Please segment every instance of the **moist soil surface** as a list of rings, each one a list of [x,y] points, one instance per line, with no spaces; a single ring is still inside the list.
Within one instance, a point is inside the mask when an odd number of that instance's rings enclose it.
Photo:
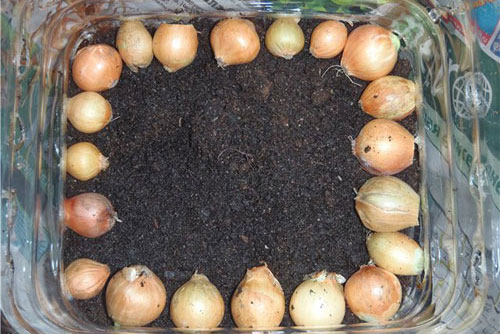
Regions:
[[[165,284],[169,301],[175,290],[197,270],[206,275],[219,289],[226,303],[226,311],[221,327],[234,327],[229,306],[231,295],[248,268],[266,262],[283,287],[288,305],[290,295],[306,274],[323,269],[341,274],[347,278],[369,260],[365,246],[366,230],[354,211],[355,192],[371,175],[362,170],[351,150],[350,137],[355,138],[360,130],[371,118],[360,110],[357,102],[367,83],[353,78],[361,87],[354,85],[347,77],[333,69],[324,74],[329,65],[339,65],[340,57],[330,60],[317,60],[307,52],[312,31],[319,21],[303,19],[300,23],[306,37],[305,50],[290,60],[276,58],[265,49],[264,37],[270,19],[253,19],[261,40],[261,50],[256,60],[249,64],[220,68],[214,59],[209,43],[209,34],[216,21],[202,18],[193,22],[199,33],[198,55],[191,65],[175,73],[167,73],[156,59],[146,68],[135,74],[124,66],[120,80],[116,87],[101,94],[113,105],[113,121],[98,134],[84,135],[68,124],[67,145],[86,140],[94,143],[110,161],[109,168],[90,181],[80,182],[68,175],[64,194],[69,197],[86,192],[98,192],[108,197],[122,221],[104,236],[94,239],[82,237],[68,229],[64,238],[64,259],[66,265],[79,257],[87,257],[109,265],[113,274],[126,265],[144,264],[154,271]],[[88,320],[106,326],[113,324],[105,312],[104,291],[98,296],[87,301],[74,301],[75,308]],[[397,176],[418,190],[418,156],[414,164]],[[92,42],[115,45],[116,29],[109,28],[96,33]],[[411,70],[408,61],[400,59],[392,74],[408,77]],[[168,302],[165,311],[151,326],[174,326],[168,318]],[[401,123],[415,135],[416,117],[412,116]],[[360,322],[348,309],[343,323]],[[80,91],[71,81],[67,95],[72,96]],[[282,326],[293,325],[287,309]],[[402,280],[403,286],[407,288],[410,281]]]

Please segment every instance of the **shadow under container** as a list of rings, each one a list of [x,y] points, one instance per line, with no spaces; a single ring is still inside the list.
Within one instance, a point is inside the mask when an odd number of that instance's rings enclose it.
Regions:
[[[2,310],[4,324],[20,333],[128,333],[132,332],[167,333],[176,330],[165,328],[130,329],[104,328],[82,319],[73,304],[65,296],[61,288],[63,223],[62,218],[63,184],[62,159],[65,148],[65,120],[61,103],[70,79],[68,73],[71,57],[85,35],[94,32],[96,24],[118,26],[122,17],[134,17],[152,21],[164,18],[174,18],[187,21],[194,17],[222,17],[235,15],[251,17],[266,16],[278,13],[298,13],[306,18],[335,19],[358,22],[373,22],[396,32],[405,43],[399,54],[410,61],[420,97],[417,109],[418,123],[418,145],[421,169],[421,226],[420,241],[425,253],[425,269],[422,275],[413,279],[395,320],[382,325],[357,324],[321,329],[326,333],[371,332],[414,333],[424,331],[428,333],[462,332],[471,329],[495,332],[495,319],[499,320],[499,259],[498,214],[493,207],[491,195],[481,188],[490,181],[476,168],[464,173],[462,152],[456,149],[468,141],[471,160],[480,166],[482,160],[478,117],[477,113],[456,122],[459,105],[451,102],[452,91],[448,72],[476,74],[480,67],[474,61],[478,46],[466,38],[459,44],[444,20],[454,14],[469,25],[462,26],[463,36],[471,36],[470,16],[465,7],[444,8],[435,3],[420,3],[412,1],[263,1],[135,1],[15,1],[4,3],[2,10]],[[465,102],[472,91],[472,112],[479,107],[474,104],[474,93],[485,95],[477,86],[464,87]],[[293,332],[303,330],[299,328],[282,328],[275,332]],[[235,330],[227,328],[220,331],[230,332]]]

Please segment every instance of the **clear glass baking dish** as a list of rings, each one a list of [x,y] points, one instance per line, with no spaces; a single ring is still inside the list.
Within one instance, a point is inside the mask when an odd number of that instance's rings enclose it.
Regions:
[[[492,91],[499,88],[499,64],[482,57],[480,45],[475,41],[474,18],[467,3],[420,3],[408,0],[259,1],[229,0],[55,1],[2,1],[2,236],[1,240],[2,262],[2,325],[17,333],[173,332],[167,328],[148,328],[134,329],[104,328],[82,319],[61,289],[62,255],[62,210],[64,170],[63,166],[65,121],[62,103],[69,79],[68,74],[70,59],[80,41],[95,30],[96,24],[116,25],[123,16],[154,20],[164,16],[187,20],[196,16],[218,17],[236,15],[253,17],[278,13],[300,13],[303,17],[334,18],[350,21],[371,21],[396,31],[404,41],[401,55],[410,61],[421,98],[418,104],[418,144],[421,169],[421,225],[420,242],[425,252],[425,274],[414,279],[395,320],[383,325],[365,324],[345,325],[320,330],[327,333],[370,332],[413,333],[426,331],[440,333],[470,331],[493,333],[499,320],[500,305],[500,216],[497,204],[498,160],[492,160],[489,143],[498,139],[498,110],[489,120],[488,111],[500,105],[498,98],[492,97]],[[306,330],[298,328],[282,328],[275,332],[292,332]],[[228,328],[224,332],[238,331]],[[481,71],[486,66],[490,72]]]

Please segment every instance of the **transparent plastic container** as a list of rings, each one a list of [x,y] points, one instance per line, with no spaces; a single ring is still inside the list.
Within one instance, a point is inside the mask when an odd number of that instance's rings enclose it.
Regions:
[[[68,71],[70,60],[80,41],[96,30],[96,25],[116,25],[124,16],[152,20],[169,17],[187,20],[196,16],[218,17],[236,15],[252,17],[280,13],[299,13],[304,17],[333,18],[351,21],[370,21],[389,28],[399,34],[405,43],[399,55],[410,60],[421,98],[418,104],[418,145],[421,169],[421,225],[420,242],[425,252],[425,273],[414,280],[405,293],[404,300],[395,320],[382,325],[368,324],[344,325],[320,330],[329,333],[367,332],[418,333],[496,332],[500,321],[500,198],[499,100],[493,92],[500,91],[500,65],[495,56],[495,39],[484,42],[472,2],[423,3],[407,0],[260,1],[229,0],[55,1],[2,1],[2,121],[1,125],[2,167],[1,307],[4,327],[18,333],[106,333],[170,332],[176,330],[164,328],[104,328],[82,319],[61,288],[63,226],[62,222],[64,134],[66,121],[62,109],[62,102],[69,80]],[[296,332],[301,328],[280,328],[278,332]],[[497,1],[492,3],[494,11],[500,7]],[[236,331],[229,328],[220,331]]]

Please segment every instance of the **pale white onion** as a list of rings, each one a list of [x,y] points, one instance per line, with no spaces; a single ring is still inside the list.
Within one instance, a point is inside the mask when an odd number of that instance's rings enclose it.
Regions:
[[[346,282],[343,277],[335,273],[329,273],[324,270],[308,276],[295,290],[290,300],[289,311],[293,321],[298,326],[329,326],[341,324],[345,314],[345,303],[343,289],[341,283]]]
[[[110,121],[112,117],[112,109],[110,104],[106,99],[96,92],[82,92],[71,98],[67,102],[67,115],[68,119],[75,128],[81,132],[86,133],[94,133],[103,129]]]
[[[222,320],[224,315],[224,301],[219,291],[208,279],[205,275],[195,273],[188,282],[184,283],[173,295],[170,306],[170,317],[177,328],[204,329],[216,328]]]
[[[424,258],[423,251],[416,241],[399,232],[390,232],[384,233],[372,233],[367,238],[366,245],[370,256],[376,265],[397,275],[417,275],[422,272],[424,264]]]
[[[102,170],[106,170],[109,165],[108,159],[103,155],[96,146],[89,142],[80,142],[68,147],[66,159],[66,171],[75,178],[81,181],[87,181],[98,175]]]
[[[138,20],[130,20],[122,23],[118,31],[116,39],[116,45],[121,57],[128,67],[134,72],[138,72],[138,68],[144,68],[150,65],[153,58],[153,40],[150,33],[144,26],[142,22]]]
[[[380,232],[395,232],[408,227],[419,225],[418,217],[419,213],[420,197],[410,186],[403,181],[393,176],[381,176],[368,179],[359,190],[355,199],[355,208],[364,226],[373,231]]]

